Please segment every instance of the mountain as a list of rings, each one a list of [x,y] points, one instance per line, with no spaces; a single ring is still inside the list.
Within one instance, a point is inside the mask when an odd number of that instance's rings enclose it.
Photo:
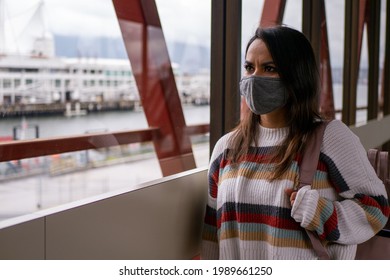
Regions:
[[[122,38],[94,37],[80,37],[74,36],[54,35],[54,39],[56,51],[55,50],[56,56],[65,57],[92,57],[111,58],[126,59],[127,57]]]
[[[127,59],[127,55],[122,38],[100,37],[82,37],[62,35],[55,34],[54,37],[55,47],[56,51],[55,52],[56,56],[65,57],[88,57],[92,58],[99,57],[104,58]],[[210,49],[201,45],[188,44],[181,42],[167,42],[171,62],[178,63],[182,72],[187,73],[195,73],[202,69],[210,69]]]

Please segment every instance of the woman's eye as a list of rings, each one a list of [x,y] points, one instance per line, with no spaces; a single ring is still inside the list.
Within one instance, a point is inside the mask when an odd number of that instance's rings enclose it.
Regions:
[[[245,66],[244,64],[244,68],[247,72],[251,72],[255,69],[250,65],[246,64]]]
[[[277,72],[276,67],[268,65],[269,66],[265,66],[264,69],[265,72]]]

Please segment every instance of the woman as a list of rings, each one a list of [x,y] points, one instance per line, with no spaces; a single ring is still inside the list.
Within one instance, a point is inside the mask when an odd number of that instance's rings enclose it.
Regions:
[[[341,121],[333,120],[327,126],[322,143],[320,158],[312,185],[293,191],[298,185],[299,167],[305,140],[322,120],[317,111],[317,96],[319,89],[318,71],[311,45],[302,33],[284,26],[263,29],[258,29],[247,45],[244,68],[246,72],[240,83],[241,94],[250,110],[235,130],[222,137],[217,143],[212,154],[209,170],[209,191],[203,235],[201,258],[209,259],[318,259],[305,230],[316,231],[332,259],[353,259],[356,251],[356,245],[370,238],[385,225],[390,212],[384,185],[376,175],[358,138]]]

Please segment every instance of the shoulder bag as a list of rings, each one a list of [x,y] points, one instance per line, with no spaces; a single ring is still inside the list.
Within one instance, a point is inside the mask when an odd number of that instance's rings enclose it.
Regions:
[[[313,179],[318,163],[323,136],[326,126],[329,122],[323,122],[311,136],[308,140],[302,160],[300,168],[300,172],[299,187],[312,184]],[[360,260],[390,260],[390,219],[384,228],[374,236],[365,242],[357,246],[357,251],[355,259]],[[375,149],[370,149],[368,152],[368,157],[378,176],[383,182],[386,188],[388,198],[390,198],[390,168],[388,152]],[[325,248],[319,239],[318,235],[314,232],[306,231],[310,239],[314,249],[321,260],[329,260],[330,258]]]

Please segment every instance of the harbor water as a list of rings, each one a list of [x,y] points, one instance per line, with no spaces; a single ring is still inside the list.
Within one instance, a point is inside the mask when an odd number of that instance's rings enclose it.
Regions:
[[[64,116],[36,117],[14,118],[7,118],[7,115],[0,118],[0,137],[13,136],[13,130],[15,127],[19,129],[24,121],[27,123],[28,129],[25,136],[27,138],[35,138],[35,126],[39,126],[39,134],[40,138],[74,135],[95,132],[111,132],[123,130],[134,130],[147,128],[148,126],[146,118],[142,110],[124,111],[109,112],[93,113],[81,116],[68,117]],[[209,106],[203,106],[183,105],[183,111],[187,125],[209,123]]]

